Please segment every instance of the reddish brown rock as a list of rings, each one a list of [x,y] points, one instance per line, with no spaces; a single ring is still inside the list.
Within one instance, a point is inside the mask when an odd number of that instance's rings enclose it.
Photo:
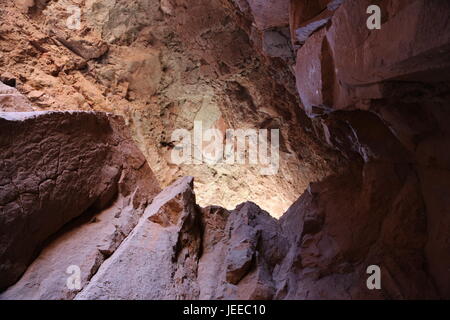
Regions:
[[[296,72],[296,83],[305,111],[310,117],[321,113],[323,109],[331,108],[333,101],[334,77],[332,59],[330,55],[330,50],[325,37],[325,28],[313,35],[299,51],[297,55]]]
[[[27,98],[22,95],[13,87],[8,86],[1,82],[0,83],[0,111],[12,112],[17,111],[34,111],[30,103]]]
[[[5,151],[0,163],[6,176],[15,176],[0,183],[1,206],[12,203],[0,225],[9,234],[1,239],[9,251],[9,238],[21,245],[18,252],[31,257],[31,251],[41,246],[42,239],[29,236],[36,219],[35,203],[47,213],[84,214],[61,229],[65,216],[57,224],[47,216],[36,229],[47,234],[56,232],[19,281],[2,294],[1,299],[112,299],[409,299],[450,298],[450,219],[448,214],[450,155],[449,108],[449,4],[441,0],[378,1],[382,14],[382,30],[366,29],[368,0],[265,1],[251,0],[94,1],[82,5],[90,24],[75,34],[74,42],[58,43],[50,30],[47,35],[38,15],[62,14],[65,8],[57,1],[45,6],[26,1],[25,12],[33,13],[33,19],[18,13],[11,3],[0,8],[0,49],[1,81],[15,86],[40,108],[53,108],[57,105],[100,109],[123,108],[137,141],[166,185],[184,174],[195,175],[199,201],[231,206],[251,198],[279,214],[313,181],[279,222],[249,201],[230,211],[220,207],[198,208],[191,178],[182,179],[160,193],[143,215],[145,195],[135,190],[135,180],[122,183],[117,179],[128,160],[113,156],[126,147],[108,141],[113,134],[104,123],[117,123],[104,115],[96,117],[100,124],[93,126],[88,115],[76,113],[70,117],[89,118],[75,127],[96,139],[97,143],[86,142],[86,134],[74,140],[60,138],[60,129],[75,122],[58,121],[55,129],[45,115],[21,121],[1,120],[7,125],[32,122],[36,127],[45,126],[45,136],[11,133],[21,139],[15,148],[13,136],[4,135]],[[171,129],[191,126],[196,119],[222,131],[229,127],[281,128],[281,167],[277,177],[262,178],[249,168],[239,170],[198,166],[189,169],[168,165]],[[81,267],[81,292],[70,290],[65,285],[67,261]],[[65,177],[56,195],[45,180],[43,191],[34,189],[36,172]],[[381,289],[371,291],[367,286],[367,267],[373,265],[381,267]],[[66,156],[58,140],[82,152]],[[65,30],[64,19],[50,19],[57,31]],[[30,223],[17,218],[24,208],[31,212]],[[21,30],[26,30],[30,41],[22,41]],[[294,73],[301,102],[295,94]],[[58,158],[56,168],[41,165],[54,162]],[[129,154],[141,154],[130,146]],[[68,172],[58,170],[62,166],[70,166]],[[27,265],[20,256],[20,269]],[[143,200],[134,200],[133,195],[141,195]],[[294,48],[297,60],[293,69]],[[107,42],[108,52],[100,44]]]
[[[101,210],[110,205],[118,195],[131,198],[132,206],[137,209],[151,199],[158,189],[158,185],[144,158],[132,142],[122,119],[116,116],[99,113],[73,112],[33,112],[31,113],[1,113],[0,124],[1,165],[0,172],[1,247],[0,258],[1,274],[0,287],[3,288],[14,283],[26,268],[48,237],[56,232],[65,224],[90,209]]]
[[[450,61],[445,52],[449,51],[450,35],[450,25],[447,20],[450,10],[450,3],[437,0],[396,1],[386,0],[379,3],[382,10],[382,25],[380,30],[369,30],[365,25],[369,14],[363,14],[372,2],[366,1],[347,1],[336,11],[330,28],[327,33],[327,37],[333,52],[337,76],[343,84],[352,86],[367,85],[377,82],[389,80],[426,81],[437,81],[448,80],[448,69],[450,65]]]
[[[282,252],[280,229],[275,219],[252,203],[243,204],[230,213],[219,207],[200,209],[195,202],[192,178],[187,177],[180,180],[161,192],[147,208],[139,223],[122,244],[108,260],[104,262],[86,287],[77,295],[76,299],[262,299],[271,299],[274,293],[271,273],[276,263],[281,262]],[[132,267],[133,272],[127,272]]]
[[[289,9],[290,17],[290,26],[292,42],[294,44],[303,44],[311,34],[328,23],[333,15],[335,10],[342,4],[343,0],[320,0],[322,1],[314,0],[291,0]]]
[[[70,50],[81,57],[87,60],[96,59],[101,57],[106,54],[109,48],[106,44],[100,42],[98,43],[92,43],[83,39],[67,39],[62,36],[57,36],[57,40]]]
[[[229,212],[217,207],[206,208],[203,212],[204,233],[203,240],[204,245],[203,254],[200,259],[198,269],[198,280],[200,288],[200,299],[270,299],[274,297],[275,284],[272,280],[272,273],[276,265],[280,263],[283,256],[287,251],[285,240],[277,221],[253,203],[248,202],[238,206],[235,210]]]
[[[249,6],[255,22],[258,29],[263,30],[276,27],[284,26],[288,25],[288,21],[289,0],[247,0]]]

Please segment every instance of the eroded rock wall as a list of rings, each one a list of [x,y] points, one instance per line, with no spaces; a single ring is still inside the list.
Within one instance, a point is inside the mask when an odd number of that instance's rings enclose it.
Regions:
[[[291,0],[289,8],[290,26],[292,45],[295,51],[296,61],[293,71],[302,107],[312,120],[316,132],[324,142],[339,151],[352,165],[345,165],[346,168],[356,168],[346,172],[343,177],[356,177],[354,187],[360,186],[347,195],[356,207],[349,208],[341,217],[349,227],[354,222],[353,213],[358,212],[357,203],[361,200],[367,207],[359,214],[361,226],[350,229],[356,240],[360,231],[366,229],[362,212],[368,214],[367,218],[380,224],[382,217],[391,215],[392,196],[401,197],[403,187],[409,190],[395,205],[396,210],[404,211],[403,223],[390,220],[391,233],[398,237],[394,245],[384,240],[382,246],[405,247],[413,245],[424,258],[415,267],[412,258],[403,257],[396,260],[406,264],[402,269],[419,270],[428,275],[438,295],[449,297],[449,268],[448,223],[448,171],[450,163],[446,150],[450,144],[448,128],[450,92],[449,81],[450,9],[448,1],[380,1],[376,3],[381,9],[381,29],[370,30],[365,26],[369,15],[365,11],[373,3],[369,1],[301,1]],[[263,15],[262,11],[240,10],[235,1],[225,1],[241,19],[243,28],[258,20],[254,15]],[[357,200],[368,186],[376,196],[374,202],[383,202],[378,209],[372,206],[370,198]],[[269,29],[255,24],[245,30],[250,34],[257,34],[260,40]],[[287,295],[306,297],[310,286],[302,288],[287,291]],[[412,273],[405,277],[420,282],[426,292],[431,292],[418,271],[416,279]],[[404,232],[413,226],[419,234],[406,236]],[[255,47],[263,56],[267,54],[255,40]],[[336,214],[347,205],[343,203],[335,206]],[[414,290],[412,284],[408,296],[416,294],[422,289]],[[386,269],[394,268],[391,262],[385,261]],[[314,247],[323,240],[310,240]],[[380,229],[374,226],[366,234]],[[315,267],[321,258],[314,257]],[[342,230],[334,234],[335,241],[338,237]],[[400,182],[389,181],[397,176]],[[318,295],[317,289],[313,289],[313,295]],[[321,254],[320,245],[315,253]],[[354,293],[347,291],[348,296],[352,297]],[[401,243],[401,238],[410,240]],[[340,250],[347,245],[340,244]],[[282,4],[272,4],[279,8]],[[408,209],[402,205],[413,206]],[[287,219],[288,213],[281,220]]]
[[[1,112],[0,117],[0,142],[1,164],[0,171],[1,247],[0,262],[1,270],[0,287],[3,289],[17,281],[42,247],[45,241],[69,222],[90,210],[94,212],[102,211],[120,198],[124,205],[115,216],[119,218],[121,209],[126,217],[114,228],[115,223],[110,220],[110,236],[124,237],[133,226],[133,220],[137,220],[143,207],[159,190],[157,181],[143,156],[132,142],[123,120],[117,116],[91,112]],[[58,257],[63,264],[70,261]],[[126,213],[127,205],[130,212]]]

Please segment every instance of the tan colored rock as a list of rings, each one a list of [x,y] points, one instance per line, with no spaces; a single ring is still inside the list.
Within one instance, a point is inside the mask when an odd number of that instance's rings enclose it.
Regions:
[[[130,44],[136,40],[138,34],[142,28],[151,24],[155,21],[162,21],[163,12],[160,9],[160,1],[133,0],[135,1],[111,0],[104,1],[102,0],[89,0],[86,4],[87,15],[89,20],[100,32],[103,38],[109,43],[117,43]]]
[[[307,186],[310,181],[319,179],[330,173],[336,158],[327,148],[322,148],[314,138],[311,121],[299,110],[293,75],[289,67],[282,67],[285,61],[293,65],[293,56],[287,35],[288,21],[283,22],[283,26],[269,29],[265,34],[265,47],[267,52],[259,56],[252,47],[253,36],[248,36],[235,16],[223,8],[222,0],[132,1],[102,1],[84,1],[79,4],[82,14],[81,30],[71,30],[66,27],[67,13],[66,2],[48,2],[39,15],[23,16],[11,3],[1,8],[5,19],[0,19],[0,75],[8,70],[17,80],[17,89],[33,100],[33,106],[39,110],[65,110],[106,111],[124,116],[135,140],[163,186],[168,186],[181,176],[195,176],[198,201],[202,206],[219,205],[231,210],[242,202],[253,201],[275,216],[280,216]],[[195,119],[208,122],[208,114],[217,118],[219,128],[280,128],[282,139],[280,172],[275,176],[260,176],[259,167],[233,165],[227,166],[179,166],[171,163],[171,136],[174,130],[183,128],[191,130]],[[99,58],[87,60],[59,42],[58,37],[72,41],[86,53],[102,49],[102,44],[106,42],[110,50]],[[162,12],[169,3],[172,7],[173,15]],[[266,60],[277,61],[269,67],[264,64]],[[28,40],[22,42],[24,29]],[[241,183],[236,177],[242,177],[245,183]],[[259,42],[264,39],[258,34]]]
[[[103,43],[92,43],[83,39],[66,39],[60,36],[56,39],[69,49],[81,57],[87,60],[95,59],[99,58],[107,53],[108,49],[109,49],[107,45]]]
[[[113,66],[102,67],[100,71],[103,75],[102,79],[105,83],[117,88],[122,83],[126,85],[126,89],[123,96],[129,100],[138,99],[142,101],[151,97],[156,93],[159,87],[162,76],[162,68],[159,55],[161,54],[156,50],[143,50],[136,48],[121,48],[119,49],[114,49],[113,55],[108,59],[108,63]]]
[[[320,0],[322,1],[314,0],[291,0],[289,9],[290,17],[290,26],[292,41],[293,44],[302,44],[316,31],[320,28],[326,25],[333,15],[335,10],[342,4],[343,0]]]
[[[96,274],[85,288],[77,295],[75,299],[103,299],[194,299],[198,296],[199,290],[196,281],[196,266],[201,245],[200,234],[200,211],[195,202],[195,196],[193,192],[193,181],[192,177],[186,177],[167,188],[157,196],[146,210],[136,227],[110,258],[103,263]]]

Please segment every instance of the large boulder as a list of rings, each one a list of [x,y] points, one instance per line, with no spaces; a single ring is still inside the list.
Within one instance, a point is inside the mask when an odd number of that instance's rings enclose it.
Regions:
[[[16,282],[41,248],[44,241],[66,224],[89,210],[100,211],[112,204],[118,196],[130,198],[132,208],[137,209],[149,201],[160,188],[144,157],[133,143],[121,117],[101,113],[87,112],[29,112],[25,113],[0,113],[0,232],[0,290]],[[133,214],[140,214],[137,210]]]
[[[0,82],[0,111],[10,112],[19,111],[32,111],[34,110],[27,98],[21,94],[16,88],[12,87]]]

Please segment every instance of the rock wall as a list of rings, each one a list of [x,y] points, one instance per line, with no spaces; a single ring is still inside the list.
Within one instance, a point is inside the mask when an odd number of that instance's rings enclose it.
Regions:
[[[310,181],[316,181],[331,173],[339,160],[332,150],[320,145],[313,133],[311,122],[298,107],[299,102],[293,74],[280,62],[277,66],[269,68],[251,46],[252,35],[247,35],[224,9],[219,0],[165,0],[75,1],[48,1],[41,9],[33,8],[26,14],[19,12],[15,4],[6,4],[1,10],[5,18],[0,20],[0,76],[15,79],[17,88],[29,99],[38,110],[73,110],[104,111],[122,115],[131,128],[133,137],[150,164],[162,186],[168,186],[182,176],[195,176],[199,203],[204,206],[219,205],[230,209],[247,200],[254,201],[276,216],[280,216],[305,189]],[[172,133],[177,129],[193,130],[194,121],[202,121],[204,130],[215,128],[223,132],[227,129],[280,129],[280,171],[275,176],[262,176],[256,166],[208,165],[176,165],[170,160],[173,149]],[[287,35],[267,34],[266,48],[294,61]],[[69,15],[66,10],[73,4],[81,9],[81,30],[71,30],[65,25]],[[263,2],[255,1],[254,6],[264,9]],[[288,32],[286,21],[284,31]]]
[[[379,31],[366,28],[368,0],[310,0],[270,1],[237,0],[91,1],[82,4],[87,16],[84,27],[73,35],[56,18],[70,1],[22,7],[31,20],[26,22],[15,6],[7,5],[1,10],[16,18],[12,30],[27,30],[30,41],[19,39],[13,31],[0,34],[1,70],[0,102],[5,110],[72,108],[108,110],[123,114],[147,160],[167,188],[160,193],[152,173],[124,130],[125,124],[115,116],[96,113],[3,113],[0,119],[3,182],[0,186],[2,283],[2,299],[408,299],[450,298],[449,132],[450,4],[441,0],[377,1],[383,13]],[[195,120],[201,120],[213,128],[240,127],[282,129],[281,174],[270,178],[257,176],[254,168],[180,167],[169,165],[170,134],[173,129],[188,127]],[[82,267],[81,287],[68,291],[64,271],[68,262]],[[381,267],[381,290],[368,290],[366,268],[372,264]],[[264,209],[251,201],[230,209],[245,199],[263,203]],[[53,189],[40,191],[48,179]],[[196,176],[196,200],[193,179],[178,176]],[[277,216],[287,209],[278,221],[265,210]],[[202,208],[207,202],[221,205]],[[14,86],[32,102],[25,101]]]

